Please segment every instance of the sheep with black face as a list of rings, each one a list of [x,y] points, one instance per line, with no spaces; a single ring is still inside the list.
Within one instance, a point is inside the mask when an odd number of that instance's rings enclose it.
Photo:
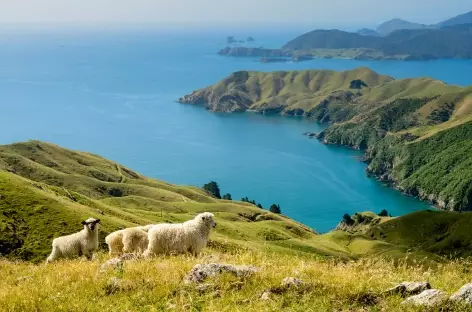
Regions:
[[[59,237],[54,239],[52,245],[52,251],[50,255],[47,259],[47,263],[60,259],[69,259],[84,256],[90,260],[92,257],[92,253],[99,247],[98,234],[100,219],[89,218],[88,220],[82,221],[83,229],[79,232],[70,235]]]
[[[207,244],[211,230],[216,227],[216,224],[213,213],[206,212],[198,215],[193,219],[180,224],[158,224],[154,226],[149,230],[148,235],[149,244],[143,255],[148,257],[153,255],[164,254],[176,254],[189,253],[196,256]]]

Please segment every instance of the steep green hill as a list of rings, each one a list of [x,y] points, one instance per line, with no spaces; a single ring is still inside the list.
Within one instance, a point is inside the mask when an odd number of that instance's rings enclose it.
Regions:
[[[463,88],[427,78],[405,79],[396,80],[390,77],[380,75],[366,68],[360,68],[350,71],[340,72],[316,70],[264,73],[258,72],[237,72],[216,84],[196,91],[180,99],[181,103],[202,104],[209,110],[227,112],[249,111],[304,116],[322,122],[330,122],[330,126],[316,137],[329,144],[336,144],[367,150],[366,159],[370,164],[368,170],[369,174],[391,184],[405,192],[429,201],[441,208],[451,210],[472,210],[472,165],[469,150],[472,134],[469,128],[472,121],[472,88]]]
[[[104,248],[103,238],[109,233],[123,227],[162,222],[181,222],[189,219],[199,212],[208,211],[214,212],[218,221],[217,232],[212,235],[213,245],[231,249],[250,248],[264,248],[287,252],[298,251],[328,255],[345,255],[339,247],[316,243],[317,236],[314,231],[290,219],[270,213],[247,203],[219,200],[212,197],[199,188],[174,185],[148,178],[113,162],[91,154],[67,150],[51,144],[35,141],[0,146],[0,256],[37,261],[43,260],[50,251],[51,242],[54,237],[75,232],[81,229],[81,221],[89,217],[101,218],[103,226],[100,235],[101,243]]]
[[[215,199],[200,188],[174,185],[145,177],[116,163],[92,154],[64,149],[52,144],[36,141],[0,146],[0,258],[29,260],[35,262],[43,261],[49,252],[53,238],[78,231],[82,227],[80,222],[89,217],[101,218],[102,222],[100,236],[101,248],[105,250],[104,238],[107,234],[120,228],[162,222],[181,222],[189,219],[199,212],[208,211],[215,213],[218,225],[211,237],[209,249],[221,253],[256,252],[317,257],[334,257],[339,259],[380,258],[403,259],[408,250],[411,259],[419,261],[442,261],[442,258],[420,248],[406,247],[400,243],[373,239],[363,232],[334,231],[321,236],[307,227],[284,216],[273,214],[248,203]],[[434,250],[439,255],[447,255],[448,250],[446,245],[443,250]],[[360,227],[366,230],[373,224],[365,224]]]

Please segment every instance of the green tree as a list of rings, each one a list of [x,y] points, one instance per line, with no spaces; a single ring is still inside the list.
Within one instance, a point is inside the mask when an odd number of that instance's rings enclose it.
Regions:
[[[389,215],[388,211],[386,209],[382,209],[380,213],[378,213],[378,216],[384,217],[388,217]]]
[[[269,209],[272,213],[281,214],[281,210],[280,205],[276,204],[272,204],[270,207],[270,209]]]
[[[258,208],[263,209],[263,207],[259,202],[257,205]]]
[[[354,221],[348,213],[347,213],[345,214],[344,214],[343,218],[343,222],[347,225],[353,225],[354,223]]]
[[[211,181],[211,182],[204,185],[203,188],[206,191],[215,197],[219,199],[221,199],[220,191],[219,187],[217,183],[213,181]]]
[[[223,195],[222,199],[227,200],[232,200],[231,194],[227,193],[228,194]]]

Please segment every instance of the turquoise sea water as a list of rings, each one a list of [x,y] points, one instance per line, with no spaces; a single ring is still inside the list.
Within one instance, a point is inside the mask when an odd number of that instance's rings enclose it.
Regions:
[[[431,76],[455,84],[472,84],[472,61],[445,60],[426,62],[365,62],[345,60],[317,60],[309,62],[277,64],[261,64],[252,59],[227,58],[215,55],[227,33],[196,32],[191,34],[144,30],[99,32],[90,31],[5,33],[0,34],[0,144],[36,139],[52,142],[69,148],[89,151],[114,160],[146,175],[174,183],[200,185],[212,180],[218,181],[223,192],[230,192],[234,198],[248,197],[262,203],[266,207],[273,203],[279,203],[284,213],[320,231],[326,231],[334,227],[344,214],[368,210],[379,211],[384,208],[395,216],[427,208],[426,204],[400,194],[366,177],[364,173],[365,165],[357,161],[360,153],[339,147],[325,146],[302,135],[306,131],[319,131],[322,126],[306,119],[248,114],[214,114],[201,108],[174,103],[177,98],[194,90],[216,82],[234,71],[246,69],[267,71],[288,69],[326,68],[342,70],[366,65],[381,73],[399,77]],[[251,34],[263,45],[275,48],[294,35],[257,32]]]

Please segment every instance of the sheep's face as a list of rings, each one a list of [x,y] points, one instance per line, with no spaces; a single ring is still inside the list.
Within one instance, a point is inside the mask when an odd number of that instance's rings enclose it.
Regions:
[[[214,219],[214,215],[211,213],[206,212],[199,215],[199,216],[204,223],[210,228],[214,228],[216,227],[216,223]]]
[[[98,229],[100,223],[100,219],[89,218],[88,220],[82,221],[82,223],[88,230],[93,231],[97,228]]]

